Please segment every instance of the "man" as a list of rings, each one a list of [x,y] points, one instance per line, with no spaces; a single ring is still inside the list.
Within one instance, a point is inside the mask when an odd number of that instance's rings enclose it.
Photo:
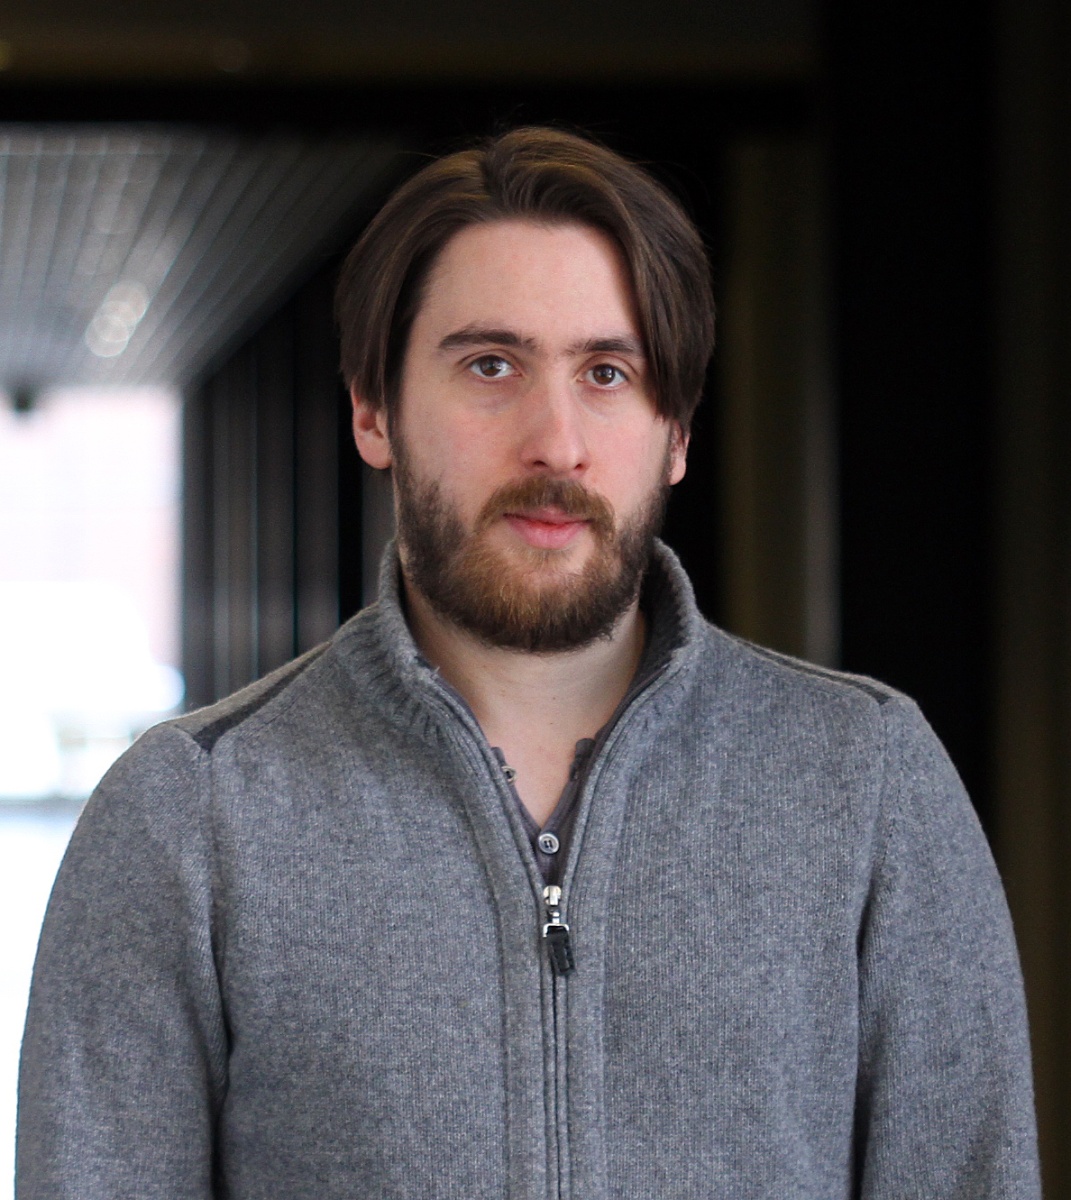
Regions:
[[[703,622],[673,554],[654,540],[668,487],[684,475],[688,429],[712,343],[710,288],[700,239],[676,204],[645,173],[584,139],[528,128],[429,165],[388,202],[348,259],[338,305],[357,445],[368,464],[393,471],[399,538],[384,563],[380,601],[345,625],[331,642],[223,703],[152,730],[105,778],[72,839],[43,931],[24,1049],[18,1172],[20,1199],[150,1197],[481,1198],[828,1197],[1021,1198],[1038,1196],[1025,1020],[1015,952],[998,879],[957,776],[913,704],[881,684],[814,668],[741,643]]]

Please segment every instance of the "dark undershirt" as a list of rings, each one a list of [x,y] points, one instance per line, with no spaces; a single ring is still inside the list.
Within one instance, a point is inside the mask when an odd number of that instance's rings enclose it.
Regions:
[[[576,803],[592,752],[597,743],[595,738],[584,738],[577,742],[567,782],[551,814],[544,825],[540,827],[524,804],[515,785],[515,772],[506,762],[500,747],[492,747],[509,784],[511,793],[520,813],[542,875],[547,883],[558,883],[559,865],[563,859],[575,816]]]
[[[641,597],[641,606],[647,618],[648,635],[643,654],[628,691],[609,721],[593,737],[583,738],[577,742],[567,782],[550,816],[543,826],[539,826],[525,806],[515,784],[516,772],[507,763],[499,746],[492,749],[508,781],[511,793],[524,823],[538,865],[546,884],[560,883],[560,876],[575,819],[577,803],[592,760],[629,702],[658,674],[667,656],[667,646],[649,635],[652,625],[650,610],[644,600],[650,597]]]

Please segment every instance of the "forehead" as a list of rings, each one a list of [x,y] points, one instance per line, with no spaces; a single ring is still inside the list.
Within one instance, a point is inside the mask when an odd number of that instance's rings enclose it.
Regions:
[[[413,329],[442,335],[464,325],[510,328],[540,340],[639,333],[634,294],[625,260],[615,241],[600,230],[577,223],[546,225],[520,220],[502,220],[465,227],[446,243],[429,272]]]

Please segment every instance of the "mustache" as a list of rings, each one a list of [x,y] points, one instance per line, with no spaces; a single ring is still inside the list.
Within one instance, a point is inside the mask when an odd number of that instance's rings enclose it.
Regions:
[[[614,514],[609,502],[599,494],[588,489],[577,481],[547,477],[534,477],[505,484],[496,489],[482,507],[475,523],[476,532],[481,532],[501,517],[511,512],[550,507],[557,509],[567,516],[587,521],[597,535],[608,537],[614,533]]]

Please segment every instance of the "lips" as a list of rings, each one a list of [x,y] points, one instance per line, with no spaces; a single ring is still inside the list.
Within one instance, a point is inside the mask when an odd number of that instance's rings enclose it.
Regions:
[[[535,523],[555,526],[567,524],[585,524],[588,519],[586,515],[565,511],[553,506],[537,508],[519,508],[505,513],[504,515]]]
[[[551,550],[567,547],[586,529],[598,540],[607,543],[614,534],[613,513],[606,499],[576,481],[541,477],[533,477],[503,485],[495,491],[482,508],[473,529],[478,535],[502,520],[524,542],[533,548]]]
[[[516,512],[507,512],[502,515],[509,526],[528,544],[538,549],[560,549],[565,547],[587,527],[589,521],[551,508],[541,508]]]

